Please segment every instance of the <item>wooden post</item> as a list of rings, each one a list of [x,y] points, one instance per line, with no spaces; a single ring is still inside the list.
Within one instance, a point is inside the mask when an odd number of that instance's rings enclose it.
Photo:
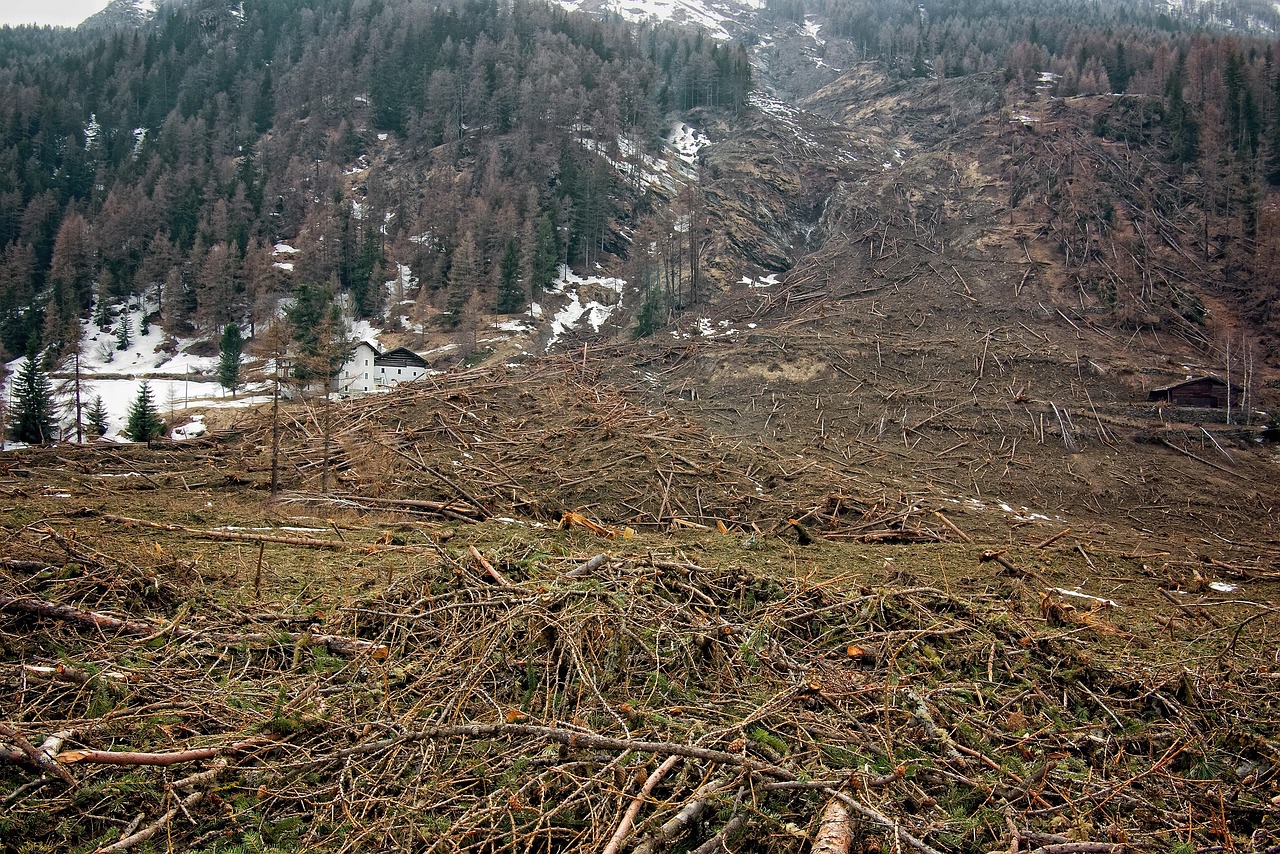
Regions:
[[[271,475],[270,496],[273,500],[278,494],[278,463],[280,432],[279,423],[279,396],[280,368],[278,361],[275,368],[276,374],[273,389],[272,449],[271,464]]]

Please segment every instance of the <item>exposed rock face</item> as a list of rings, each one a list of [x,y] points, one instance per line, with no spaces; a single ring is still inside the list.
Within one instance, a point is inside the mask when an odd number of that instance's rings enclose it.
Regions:
[[[141,26],[153,19],[158,7],[157,0],[113,0],[106,8],[85,20],[79,27],[86,29],[107,29],[117,27]]]

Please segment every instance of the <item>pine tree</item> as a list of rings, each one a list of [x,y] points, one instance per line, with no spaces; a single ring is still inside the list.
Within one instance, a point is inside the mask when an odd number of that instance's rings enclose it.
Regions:
[[[471,231],[467,231],[454,251],[448,277],[445,322],[451,327],[457,327],[461,322],[463,311],[471,297],[480,286],[483,274],[481,257],[474,237]]]
[[[164,433],[165,424],[158,414],[148,381],[143,380],[137,396],[129,411],[124,434],[131,441],[149,443]]]
[[[116,349],[122,351],[128,350],[132,343],[132,334],[130,314],[126,310],[122,315],[116,331]]]
[[[1187,164],[1194,162],[1199,153],[1199,127],[1190,107],[1185,100],[1183,94],[1184,74],[1183,65],[1180,61],[1169,79],[1167,87],[1167,108],[1164,123],[1168,130],[1170,141],[1170,158],[1176,162]]]
[[[15,418],[13,426],[13,436],[18,441],[34,444],[41,444],[53,441],[55,426],[53,389],[47,373],[42,368],[34,347],[29,349],[25,362],[15,378],[14,398]]]
[[[104,294],[100,292],[94,305],[93,316],[93,321],[100,331],[107,331],[112,323],[113,315],[112,310]]]
[[[521,282],[518,241],[513,236],[507,242],[500,264],[497,305],[496,310],[501,313],[517,313],[525,308],[525,294]]]
[[[1271,121],[1268,131],[1269,146],[1267,163],[1268,171],[1268,180],[1272,186],[1280,186],[1280,74],[1277,74],[1272,85],[1272,98]]]
[[[636,339],[647,337],[655,333],[659,326],[659,318],[662,311],[660,290],[655,283],[650,282],[644,289],[644,298],[632,335]]]
[[[101,395],[97,395],[91,404],[87,412],[87,419],[92,433],[99,438],[105,435],[109,428],[109,417],[102,399]]]
[[[535,298],[554,282],[559,272],[559,252],[556,244],[555,229],[550,217],[545,214],[539,218],[536,228],[534,251],[531,261],[530,279],[531,289]]]
[[[224,330],[220,342],[220,356],[218,373],[220,384],[234,395],[236,388],[239,384],[240,368],[240,359],[244,344],[240,331],[237,325],[233,323],[227,325]]]
[[[351,349],[339,307],[333,300],[331,288],[302,282],[294,289],[294,304],[285,311],[294,339],[298,344],[298,358],[294,361],[292,372],[294,380],[304,384],[323,379],[327,381],[337,374],[350,355]]]

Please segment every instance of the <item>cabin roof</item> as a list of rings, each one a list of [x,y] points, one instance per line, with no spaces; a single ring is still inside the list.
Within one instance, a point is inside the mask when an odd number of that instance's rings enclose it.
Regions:
[[[1152,393],[1163,393],[1173,391],[1184,387],[1206,383],[1213,386],[1226,387],[1227,383],[1223,380],[1210,374],[1186,379],[1169,385],[1157,388],[1151,390]]]
[[[404,347],[398,347],[379,355],[375,359],[375,364],[382,365],[412,365],[426,368],[427,363],[425,359],[416,353]]]

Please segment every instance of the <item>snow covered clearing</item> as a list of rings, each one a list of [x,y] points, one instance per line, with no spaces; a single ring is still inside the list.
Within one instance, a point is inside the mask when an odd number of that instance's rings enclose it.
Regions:
[[[764,6],[763,0],[748,0],[736,3],[699,2],[695,0],[606,0],[601,4],[585,2],[585,0],[558,0],[560,6],[573,11],[603,11],[617,15],[632,23],[642,23],[654,20],[697,25],[703,27],[714,39],[725,40],[731,37],[725,26],[743,7],[760,8]]]
[[[755,289],[760,289],[770,287],[779,283],[779,275],[775,273],[753,278],[744,274],[739,283]]]
[[[740,334],[740,330],[734,328],[730,320],[721,320],[714,323],[710,317],[701,317],[696,320],[691,328],[683,330],[677,328],[672,330],[672,337],[679,340],[686,340],[695,338],[732,337]],[[748,328],[755,328],[757,324],[749,323]]]
[[[654,187],[663,187],[672,188],[673,184],[668,163],[664,160],[641,153],[629,139],[619,135],[616,146],[618,156],[625,159],[619,160],[613,156],[608,145],[588,136],[581,136],[578,141],[586,150],[594,152],[606,160],[619,173],[631,181]]]
[[[549,293],[562,295],[568,297],[568,302],[553,315],[551,322],[551,336],[546,345],[548,350],[568,332],[578,328],[584,320],[597,333],[614,312],[622,307],[622,293],[626,283],[620,278],[595,276],[579,277],[566,266],[561,266],[560,275],[548,289]],[[580,292],[589,289],[609,291],[618,297],[610,306],[594,300],[583,302]]]
[[[667,147],[673,151],[676,158],[687,167],[687,171],[691,171],[696,167],[698,155],[703,148],[711,143],[709,138],[701,131],[683,122],[679,122],[675,125],[665,141]]]
[[[812,16],[807,16],[804,25],[804,33],[809,37],[820,47],[825,45],[825,40],[820,36],[821,28],[821,24]]]

